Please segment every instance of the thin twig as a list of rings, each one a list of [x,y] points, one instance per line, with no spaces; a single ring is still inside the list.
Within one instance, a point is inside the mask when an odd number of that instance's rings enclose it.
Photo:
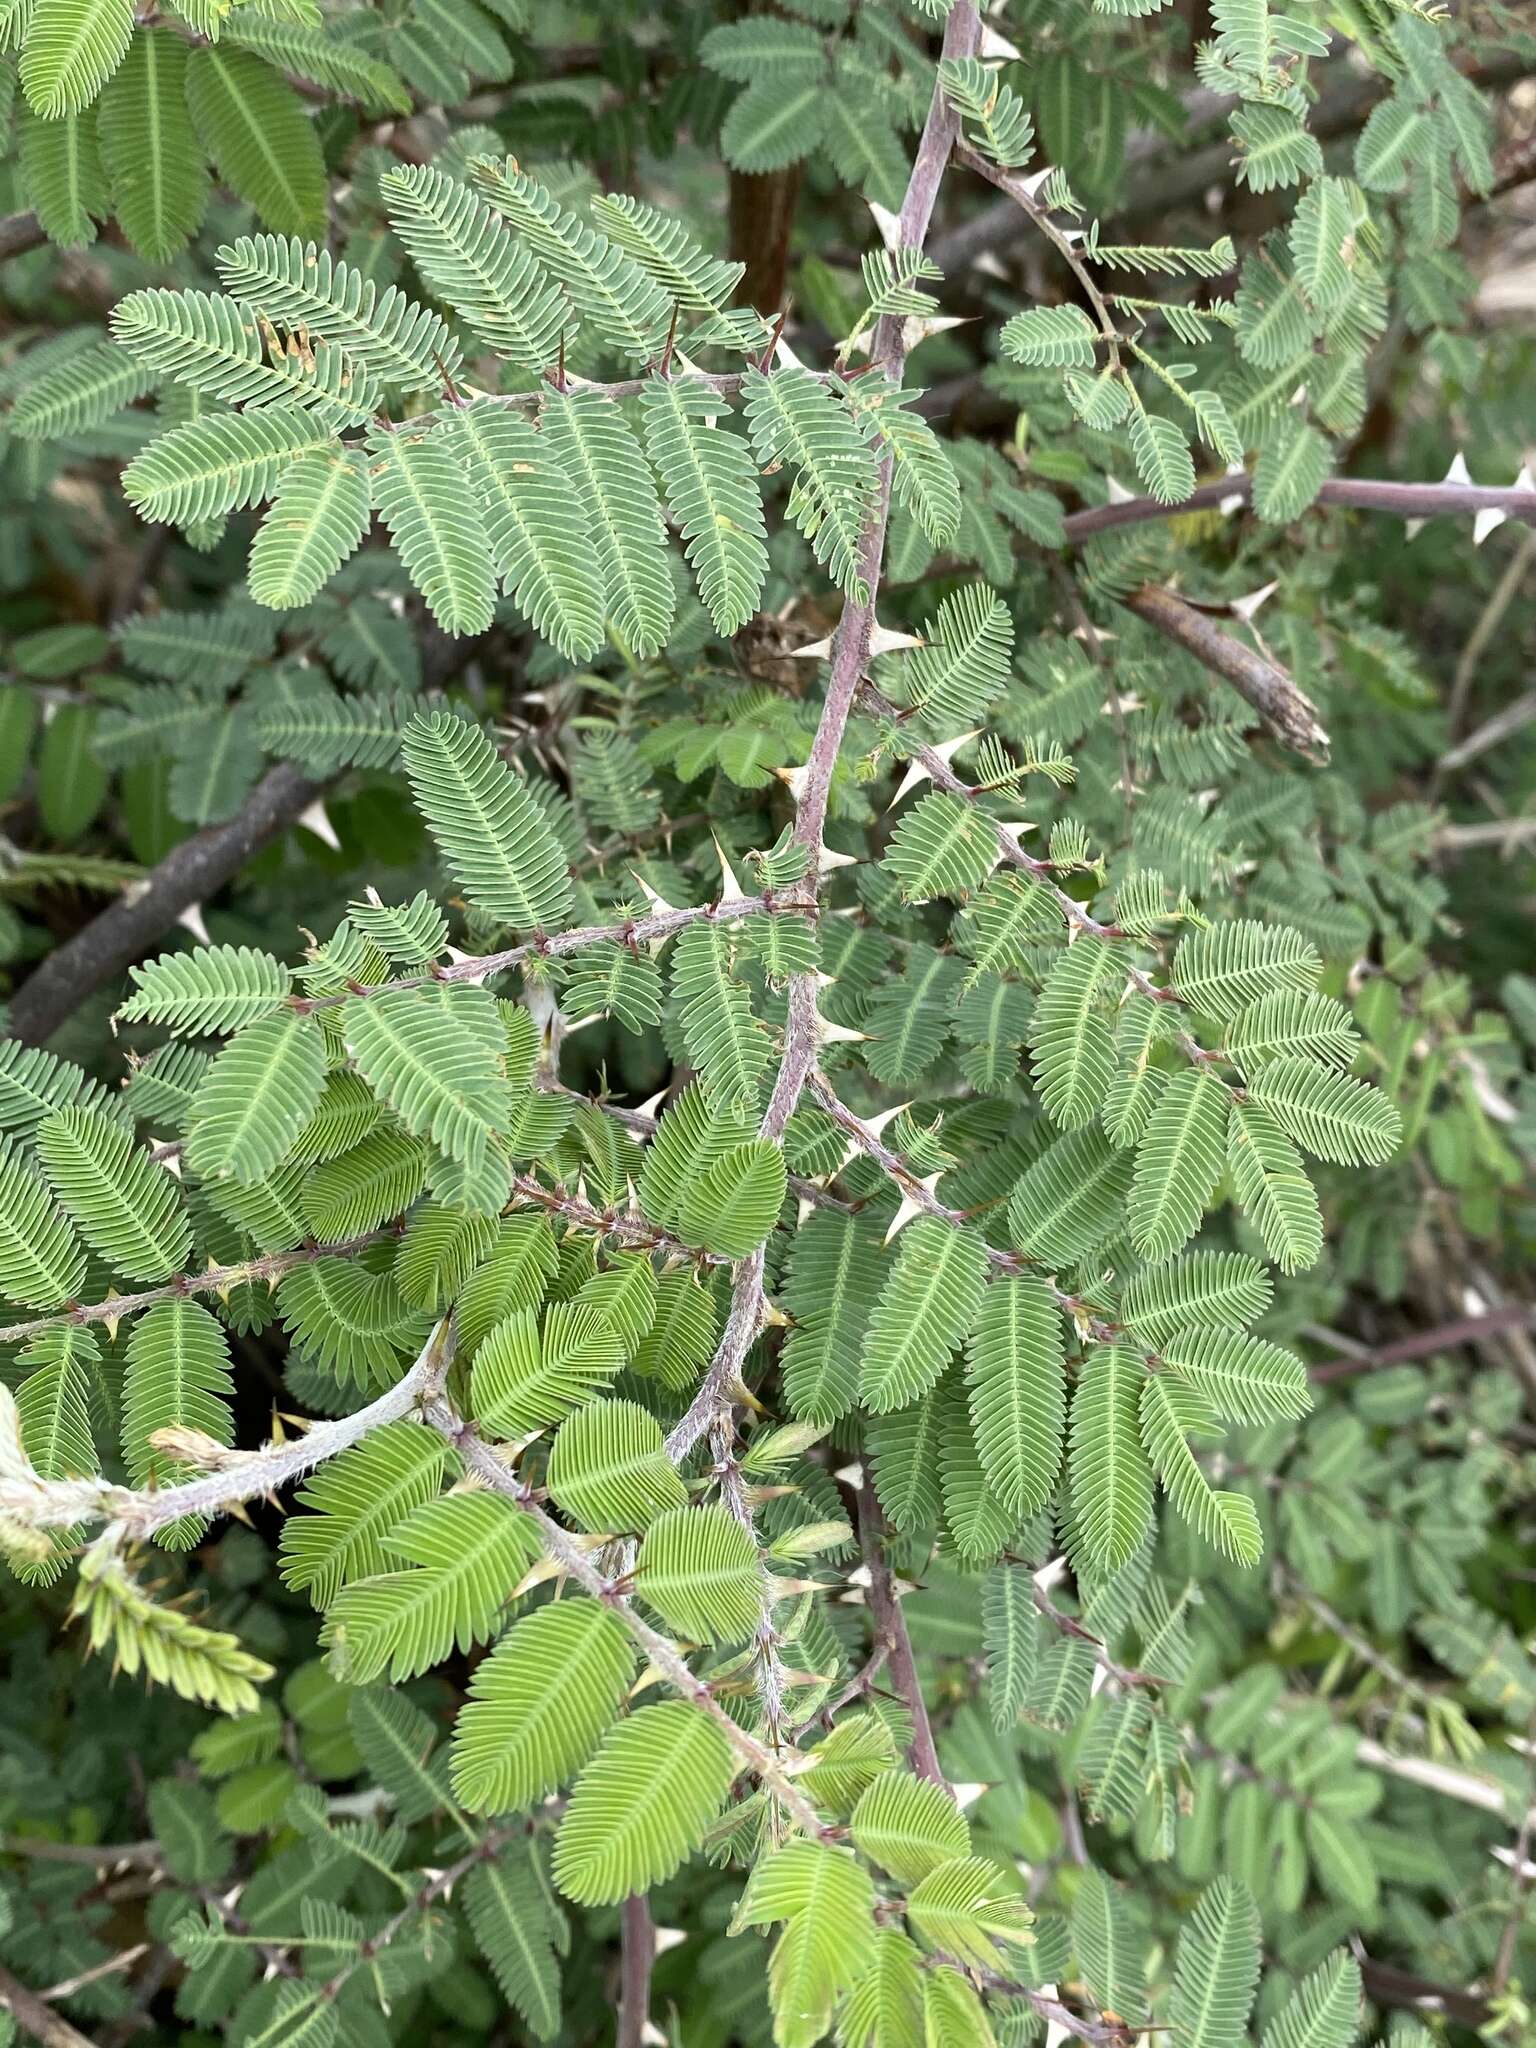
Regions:
[[[315,1423],[300,1435],[248,1452],[224,1452],[218,1469],[176,1486],[134,1492],[98,1478],[46,1480],[34,1474],[0,1474],[0,1513],[30,1527],[70,1527],[81,1521],[107,1520],[131,1540],[142,1540],[185,1515],[207,1516],[226,1513],[235,1505],[271,1493],[360,1441],[374,1430],[413,1412],[447,1367],[449,1325],[440,1321],[405,1376],[372,1403],[348,1416]]]
[[[1512,1304],[1481,1314],[1468,1316],[1424,1332],[1415,1333],[1374,1349],[1360,1349],[1309,1367],[1309,1377],[1313,1383],[1325,1383],[1420,1358],[1508,1331],[1536,1328],[1536,1308],[1521,1304]]]
[[[791,912],[803,915],[799,906],[767,893],[710,902],[696,907],[667,907],[642,917],[573,929],[527,941],[502,951],[465,957],[421,974],[353,988],[327,996],[291,998],[291,1007],[305,1014],[355,1000],[368,1000],[391,993],[427,987],[437,982],[480,981],[535,959],[556,959],[605,943],[638,946],[665,939],[702,920],[720,924],[752,916]]]
[[[859,1541],[868,1578],[867,1598],[876,1640],[885,1647],[889,1679],[911,1715],[912,1727],[909,1757],[914,1774],[942,1787],[953,1798],[953,1792],[940,1763],[894,1579],[885,1552],[885,1519],[867,1477],[857,1488],[856,1507]]]
[[[1447,706],[1447,729],[1453,736],[1460,731],[1465,708],[1482,658],[1536,556],[1536,528],[1523,534],[1482,610],[1458,661]],[[1438,764],[1436,776],[1474,756],[1459,747]]]
[[[870,658],[893,481],[890,459],[881,464],[878,495],[859,547],[862,596],[846,600],[833,636],[828,686],[812,748],[799,782],[793,837],[808,855],[808,873],[792,898],[814,913],[818,902],[830,787],[854,701]],[[717,1412],[732,1405],[745,1357],[762,1324],[765,1305],[762,1252],[750,1254],[739,1267],[723,1338],[692,1402],[667,1439],[668,1454],[678,1460],[713,1428]],[[762,1136],[779,1140],[795,1111],[815,1063],[821,1033],[815,973],[791,976],[781,1061],[760,1128]],[[943,176],[959,131],[958,117],[936,85],[894,234],[898,247],[920,250],[925,243]],[[895,385],[901,382],[907,351],[905,319],[887,314],[876,325],[870,359]],[[981,23],[975,0],[957,0],[946,20],[942,54],[957,59],[972,55],[980,43]]]
[[[466,1466],[487,1486],[511,1499],[538,1527],[546,1552],[572,1580],[614,1612],[656,1671],[681,1697],[712,1719],[738,1757],[808,1833],[820,1839],[828,1832],[819,1815],[776,1756],[732,1717],[704,1681],[690,1669],[676,1645],[648,1624],[625,1597],[600,1572],[587,1552],[539,1505],[533,1493],[440,1394],[425,1404],[426,1420],[455,1447]]]

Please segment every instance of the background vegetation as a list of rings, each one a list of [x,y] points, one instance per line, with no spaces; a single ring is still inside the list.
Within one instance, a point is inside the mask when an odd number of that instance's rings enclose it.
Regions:
[[[0,1132],[0,1641],[0,2040],[268,2048],[493,2043],[1130,2043],[1287,2048],[1529,2038],[1536,1970],[1532,899],[1535,32],[1519,5],[1326,0],[785,0],[782,6],[0,0]]]

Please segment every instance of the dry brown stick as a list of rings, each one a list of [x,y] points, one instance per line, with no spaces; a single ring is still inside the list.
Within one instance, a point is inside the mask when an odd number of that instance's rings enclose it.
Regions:
[[[45,243],[47,236],[35,212],[20,212],[0,218],[0,262],[25,253]]]
[[[321,795],[321,787],[286,762],[269,771],[232,819],[183,840],[154,868],[144,885],[102,911],[36,969],[10,1001],[10,1035],[31,1046],[45,1043],[87,997],[128,967],[172,928],[183,913],[221,889],[250,858],[291,825]]]
[[[1536,1308],[1516,1303],[1483,1314],[1465,1317],[1425,1332],[1418,1332],[1383,1346],[1323,1361],[1309,1368],[1309,1378],[1314,1383],[1326,1383],[1364,1372],[1406,1362],[1509,1331],[1536,1327]]]
[[[20,2028],[48,2048],[95,2048],[95,2044],[5,1968],[0,1965],[0,2009],[8,2010]]]
[[[1270,735],[1310,760],[1325,761],[1331,743],[1312,703],[1284,670],[1222,628],[1209,616],[1164,587],[1147,584],[1124,599],[1125,606],[1230,684],[1258,714]]]

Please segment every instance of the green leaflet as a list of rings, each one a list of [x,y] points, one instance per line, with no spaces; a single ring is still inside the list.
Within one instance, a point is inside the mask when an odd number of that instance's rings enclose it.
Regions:
[[[1211,1194],[1221,1176],[1230,1097],[1225,1084],[1207,1068],[1196,1068],[1174,1076],[1147,1123],[1137,1155],[1130,1200],[1130,1229],[1139,1249],[1149,1257],[1165,1256],[1180,1249],[1199,1226]]]
[[[275,69],[251,53],[212,45],[193,50],[187,73],[187,100],[197,132],[225,184],[252,204],[265,224],[278,232],[300,235],[322,232],[326,207],[327,180],[317,132],[297,96]]]
[[[481,1165],[493,1136],[510,1114],[511,1095],[501,1063],[501,1033],[494,1000],[487,992],[464,985],[442,984],[351,999],[343,1008],[341,1027],[349,1055],[378,1097],[388,1103],[407,1130],[431,1139],[440,1149],[472,1169]]]
[[[1065,1423],[1065,1379],[1061,1314],[1045,1288],[1033,1280],[998,1279],[986,1289],[968,1339],[967,1374],[971,1422],[980,1459],[1000,1500],[1017,1516],[1034,1513],[1052,1497],[1060,1465]]]
[[[135,22],[130,0],[34,0],[20,62],[21,83],[31,110],[48,121],[86,108],[126,54]]]
[[[768,564],[763,515],[747,441],[715,424],[722,402],[697,386],[677,379],[648,379],[642,398],[646,448],[681,532],[684,549],[718,632],[729,636],[756,610]]]
[[[476,1416],[488,1430],[501,1437],[518,1438],[564,1418],[566,1414],[607,1389],[626,1361],[623,1343],[607,1318],[580,1303],[555,1303],[547,1308],[541,1329],[530,1309],[521,1309],[496,1324],[476,1345],[470,1402]]]
[[[287,1155],[317,1107],[325,1078],[325,1045],[318,1027],[297,1012],[285,1008],[247,1027],[228,1043],[202,1080],[193,1101],[185,1158],[192,1171],[203,1177],[231,1175],[246,1184],[263,1180]]]
[[[956,1230],[934,1218],[920,1217],[901,1234],[893,1263],[870,1318],[865,1340],[860,1386],[862,1399],[877,1413],[903,1408],[934,1384],[960,1342],[981,1299],[988,1263],[985,1245],[968,1231]]]
[[[903,1884],[916,1884],[940,1864],[970,1852],[970,1828],[944,1788],[898,1770],[878,1776],[864,1793],[852,1813],[851,1830],[855,1846]]]
[[[560,1977],[557,1947],[560,1929],[528,1849],[516,1844],[469,1873],[464,1892],[465,1910],[479,1948],[492,1967],[500,1992],[539,2040],[553,2040],[560,2026]]]
[[[1144,1371],[1131,1352],[1117,1347],[1098,1347],[1090,1355],[1080,1377],[1072,1407],[1070,1467],[1076,1541],[1083,1555],[1099,1570],[1114,1570],[1131,1558],[1143,1540],[1152,1515],[1152,1476],[1140,1439],[1138,1408]]]
[[[574,1598],[544,1606],[515,1623],[490,1656],[478,1664],[453,1734],[452,1769],[455,1794],[470,1810],[490,1813],[521,1811],[565,1782],[586,1760],[617,1713],[633,1671],[635,1650],[618,1619],[593,1600]]]
[[[591,536],[571,498],[569,483],[548,441],[529,424],[504,409],[484,404],[460,407],[452,416],[451,431],[458,437],[480,507],[495,568],[520,609],[540,633],[571,658],[595,654],[604,643],[605,578]]]
[[[252,546],[247,583],[254,601],[280,610],[304,604],[314,597],[365,537],[371,518],[370,490],[364,464],[356,453],[331,449],[307,453],[284,468],[273,503]]]
[[[570,393],[551,393],[544,399],[540,427],[592,538],[604,584],[606,610],[614,630],[636,655],[652,655],[667,639],[676,599],[666,556],[665,534],[653,483],[635,438],[617,407],[595,392]]]
[[[176,1181],[135,1145],[126,1129],[96,1109],[77,1107],[55,1112],[37,1128],[37,1154],[55,1194],[89,1243],[118,1272],[145,1283],[163,1280],[184,1265],[191,1246],[191,1223],[181,1204]]]
[[[724,1506],[672,1509],[649,1525],[635,1565],[640,1593],[675,1633],[701,1641],[741,1641],[752,1635],[763,1619],[766,1587],[755,1541]]]
[[[1169,2011],[1171,2021],[1191,2048],[1236,2048],[1244,2033],[1259,1970],[1259,1924],[1254,1902],[1243,1885],[1219,1878],[1204,1891],[1181,1932]]]
[[[40,1309],[56,1308],[76,1297],[86,1270],[86,1254],[67,1219],[50,1198],[49,1190],[8,1142],[0,1151],[0,1289],[12,1300]]]
[[[1114,1056],[1109,1020],[1100,1006],[1100,993],[1113,979],[1119,966],[1115,949],[1088,940],[1069,947],[1053,969],[1036,1004],[1030,1036],[1034,1077],[1042,1099],[1055,1124],[1067,1130],[1090,1122],[1101,1105],[1113,1074]]]
[[[208,197],[208,176],[186,101],[189,52],[186,44],[169,29],[143,27],[133,38],[126,58],[107,85],[101,99],[99,136],[116,216],[137,251],[151,261],[164,262],[182,250],[202,220]]]
[[[550,1455],[547,1481],[557,1501],[589,1529],[636,1530],[647,1528],[662,1512],[685,1503],[687,1490],[664,1454],[661,1427],[646,1410],[629,1401],[601,1401],[579,1408],[560,1428]]]
[[[402,736],[402,752],[413,795],[454,874],[473,902],[503,922],[523,930],[547,930],[558,926],[569,908],[570,889],[565,858],[539,807],[480,731],[456,717],[441,713],[417,717]]]
[[[718,1159],[684,1196],[677,1225],[685,1240],[734,1259],[743,1257],[763,1242],[777,1219],[787,1191],[783,1152],[769,1140],[756,1138],[737,1146]]]
[[[408,1423],[396,1423],[379,1430],[315,1474],[298,1497],[311,1514],[290,1514],[284,1521],[280,1549],[283,1577],[288,1586],[307,1592],[317,1607],[327,1608],[345,1582],[379,1573],[386,1566],[383,1538],[435,1492],[449,1452],[440,1438]]]
[[[611,1903],[667,1879],[696,1847],[724,1801],[736,1764],[721,1731],[690,1705],[680,1701],[643,1707],[611,1730],[599,1751],[580,1775],[557,1836],[553,1869],[556,1884],[566,1896],[582,1904]]]
[[[122,1450],[133,1484],[171,1484],[199,1469],[153,1443],[157,1432],[168,1429],[191,1431],[219,1446],[233,1441],[231,1362],[228,1341],[220,1324],[208,1310],[188,1300],[157,1303],[135,1323],[128,1344],[122,1414]],[[160,1531],[159,1540],[170,1549],[191,1549],[208,1527],[203,1519],[185,1518]]]
[[[403,563],[441,627],[448,633],[471,635],[483,632],[492,624],[495,590],[490,545],[481,510],[462,466],[454,459],[450,436],[431,420],[399,429],[375,429],[368,442],[373,497]]]
[[[538,1549],[530,1524],[500,1495],[481,1493],[446,1496],[417,1508],[381,1541],[386,1557],[405,1566],[345,1585],[328,1608],[323,1639],[331,1648],[333,1667],[351,1683],[362,1684],[384,1673],[396,1681],[429,1669],[456,1648],[466,1651],[492,1630],[512,1586],[517,1584]]]

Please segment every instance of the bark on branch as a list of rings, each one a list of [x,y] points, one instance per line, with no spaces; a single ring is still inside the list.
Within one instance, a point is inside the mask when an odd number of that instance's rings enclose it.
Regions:
[[[10,1002],[10,1035],[29,1045],[43,1044],[88,996],[127,968],[171,929],[184,911],[208,898],[228,882],[247,861],[292,824],[319,796],[322,788],[290,764],[280,764],[262,779],[235,817],[181,842],[153,869],[146,883],[104,910],[34,971]]]
[[[1312,761],[1326,761],[1331,741],[1312,703],[1284,670],[1219,626],[1216,621],[1162,586],[1146,585],[1123,600],[1128,608],[1199,661],[1202,665],[1229,683],[1253,708],[1272,737]]]

